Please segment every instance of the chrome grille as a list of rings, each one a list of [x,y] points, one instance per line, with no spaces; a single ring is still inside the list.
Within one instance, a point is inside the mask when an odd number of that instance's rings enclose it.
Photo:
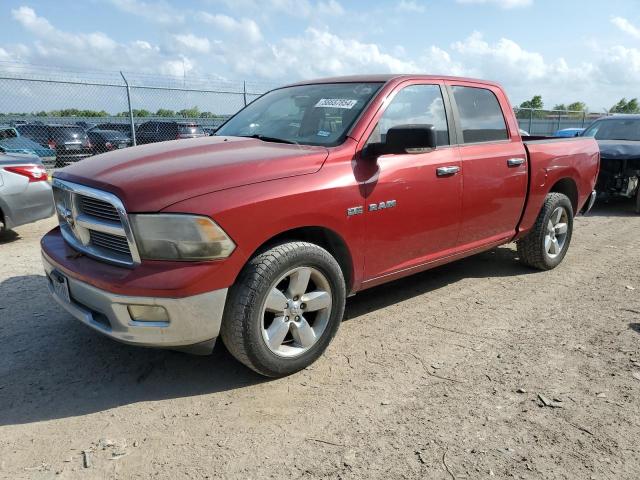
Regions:
[[[64,181],[54,178],[53,183],[54,198],[62,235],[73,248],[94,258],[122,266],[132,267],[140,263],[140,259],[128,218],[127,214],[121,201],[113,194],[74,183]]]
[[[117,235],[91,230],[89,230],[91,244],[109,250],[113,250],[122,254],[130,255],[130,251],[128,243],[126,238]]]
[[[98,199],[86,196],[79,196],[79,210],[84,214],[110,221],[120,223],[120,217],[115,207],[109,203]]]

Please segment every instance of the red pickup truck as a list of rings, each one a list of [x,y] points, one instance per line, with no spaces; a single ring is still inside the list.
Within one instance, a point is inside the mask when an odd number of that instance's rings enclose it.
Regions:
[[[574,215],[591,207],[599,165],[599,149],[593,138],[547,139],[521,136],[508,99],[498,84],[478,80],[437,76],[383,76],[375,75],[307,81],[274,90],[257,99],[230,119],[211,137],[164,142],[97,155],[55,173],[53,185],[60,225],[42,239],[43,261],[53,296],[71,314],[99,332],[125,343],[209,353],[219,336],[237,359],[264,376],[284,376],[308,366],[321,355],[339,328],[347,297],[361,290],[515,241],[521,262],[544,271],[560,264],[571,242]]]

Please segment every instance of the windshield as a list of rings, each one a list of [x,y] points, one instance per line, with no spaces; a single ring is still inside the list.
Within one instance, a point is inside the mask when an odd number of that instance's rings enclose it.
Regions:
[[[622,119],[601,120],[594,123],[582,134],[587,137],[593,137],[597,140],[612,140],[635,141],[640,141],[640,119]]]
[[[257,99],[225,123],[215,134],[221,136],[238,136],[255,137],[267,141],[281,141],[287,143],[333,146],[342,143],[349,129],[382,84],[378,83],[339,83],[335,84],[319,84],[288,87],[272,91]]]

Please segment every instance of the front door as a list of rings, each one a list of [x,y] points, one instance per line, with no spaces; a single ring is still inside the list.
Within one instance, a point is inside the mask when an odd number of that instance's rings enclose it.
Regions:
[[[461,216],[462,180],[462,170],[457,147],[451,145],[448,120],[441,85],[415,83],[400,85],[391,101],[380,115],[366,143],[384,141],[388,129],[394,126],[410,124],[430,124],[437,129],[438,146],[435,150],[419,153],[383,155],[376,159],[359,159],[364,162],[371,162],[372,174],[364,184],[365,199],[364,206],[366,222],[365,255],[365,281],[371,280],[420,265],[442,256],[456,247]]]

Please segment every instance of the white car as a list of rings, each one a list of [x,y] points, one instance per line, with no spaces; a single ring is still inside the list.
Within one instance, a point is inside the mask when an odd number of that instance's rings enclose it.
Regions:
[[[38,157],[34,155],[23,155],[17,156],[0,154],[0,231],[12,229],[19,226],[52,216],[54,212],[53,196],[47,173]]]

